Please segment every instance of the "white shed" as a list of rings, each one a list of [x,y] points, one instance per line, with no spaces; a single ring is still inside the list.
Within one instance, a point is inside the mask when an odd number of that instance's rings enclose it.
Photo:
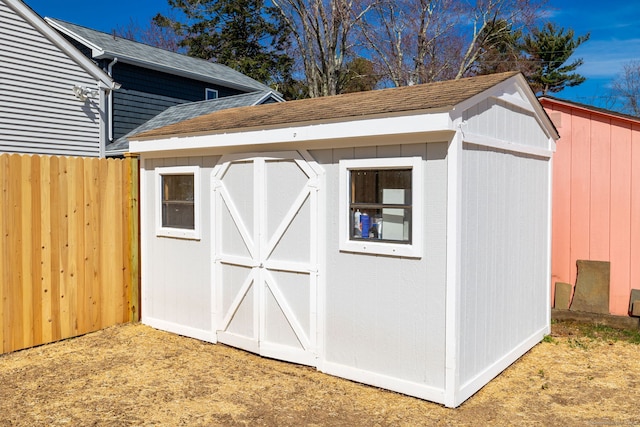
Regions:
[[[220,342],[273,358],[314,366],[319,371],[456,407],[550,333],[550,266],[551,160],[558,134],[521,74],[507,73],[453,81],[226,110],[140,134],[131,138],[131,151],[141,154],[142,321],[153,327],[212,342]]]

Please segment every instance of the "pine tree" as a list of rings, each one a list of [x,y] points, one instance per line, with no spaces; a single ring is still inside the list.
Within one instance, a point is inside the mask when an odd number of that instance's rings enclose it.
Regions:
[[[554,23],[548,23],[540,30],[535,30],[524,37],[523,49],[534,68],[527,78],[533,90],[537,93],[545,94],[558,92],[567,87],[577,86],[587,80],[584,76],[573,72],[584,63],[581,58],[567,64],[569,59],[580,45],[589,39],[590,33],[576,38],[574,32],[571,28],[565,32],[565,28],[558,28]]]
[[[169,0],[169,5],[180,12],[185,19],[177,20],[158,14],[153,21],[161,27],[171,27],[181,38],[181,46],[188,48],[187,55],[215,61],[228,66],[261,82],[273,85],[288,79],[293,61],[286,53],[288,34],[286,28],[273,8],[266,7],[263,0]]]

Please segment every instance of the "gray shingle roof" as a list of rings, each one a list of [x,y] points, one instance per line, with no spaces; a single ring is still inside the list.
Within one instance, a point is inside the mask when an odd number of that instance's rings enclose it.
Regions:
[[[261,91],[219,98],[218,99],[187,103],[176,105],[169,108],[112,143],[106,146],[106,153],[111,155],[127,151],[129,146],[129,142],[128,138],[132,135],[144,132],[149,131],[214,112],[233,108],[256,105],[269,100],[279,101],[283,100],[272,91]]]
[[[117,57],[119,61],[132,63],[154,69],[188,77],[216,83],[222,85],[247,90],[260,91],[271,90],[269,87],[243,74],[223,65],[169,51],[119,37],[60,20],[46,17],[46,21],[55,28],[65,33],[69,36],[84,44],[89,43],[95,48],[102,52],[98,57],[113,58]]]

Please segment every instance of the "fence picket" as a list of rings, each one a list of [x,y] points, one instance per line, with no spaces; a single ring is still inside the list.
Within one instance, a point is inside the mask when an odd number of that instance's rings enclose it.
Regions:
[[[0,154],[0,281],[0,354],[79,335],[119,323],[138,320],[138,269],[137,158],[103,159]]]

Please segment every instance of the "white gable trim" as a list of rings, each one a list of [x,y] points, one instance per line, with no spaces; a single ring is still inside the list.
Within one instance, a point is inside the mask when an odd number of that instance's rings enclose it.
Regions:
[[[533,113],[540,126],[549,138],[550,142],[550,150],[555,152],[555,140],[559,139],[559,135],[555,127],[522,74],[518,74],[510,78],[499,83],[487,90],[467,99],[456,106],[457,114],[461,117],[464,111],[486,98],[495,98]],[[514,89],[521,96],[519,97],[510,94]]]
[[[270,91],[266,93],[259,100],[252,104],[253,105],[259,105],[261,104],[269,98],[273,98],[273,99],[278,102],[282,102],[286,101],[279,95],[275,92],[274,91]]]
[[[98,80],[99,87],[103,89],[114,90],[119,88],[121,85],[115,82],[102,70],[59,34],[51,27],[37,14],[20,0],[4,0],[8,7],[24,19],[55,45],[81,67],[87,71],[90,75]]]
[[[465,132],[463,132],[463,142],[512,152],[532,155],[547,158],[551,158],[553,155],[553,151],[543,148],[528,146],[482,135]]]

